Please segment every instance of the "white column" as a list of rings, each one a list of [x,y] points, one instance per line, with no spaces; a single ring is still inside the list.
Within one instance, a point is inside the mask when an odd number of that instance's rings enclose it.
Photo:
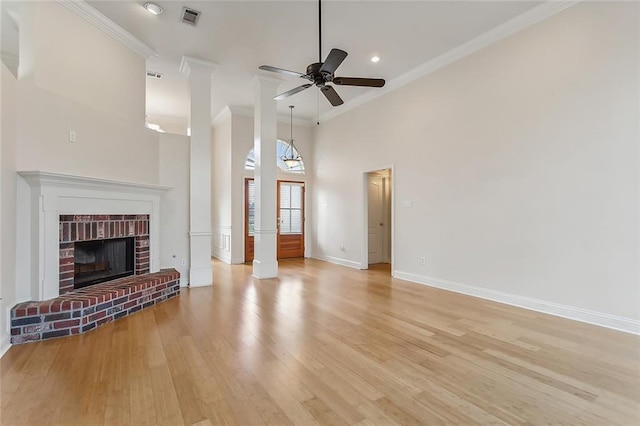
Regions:
[[[260,279],[277,277],[278,273],[276,238],[276,151],[277,123],[276,102],[273,98],[282,81],[257,75],[254,81],[255,97],[254,134],[255,172],[254,170],[255,190],[254,253],[253,270],[253,276]]]
[[[190,223],[189,227],[190,249],[189,283],[191,287],[213,285],[213,274],[211,262],[211,129],[212,125],[211,112],[211,80],[217,64],[195,58],[184,56],[179,70],[189,78],[190,104],[190,111],[189,120],[191,132],[190,143]]]

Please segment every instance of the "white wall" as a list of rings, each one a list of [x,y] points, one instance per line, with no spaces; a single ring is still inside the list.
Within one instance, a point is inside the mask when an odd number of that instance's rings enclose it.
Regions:
[[[394,164],[394,274],[399,277],[640,332],[640,294],[638,263],[638,178],[639,58],[638,3],[583,2],[512,36],[358,108],[325,122],[317,129],[314,145],[314,257],[338,259],[357,266],[362,260],[363,172]],[[420,256],[426,256],[426,265],[420,265]],[[346,253],[339,250],[340,242],[346,245]],[[413,207],[401,207],[410,200]]]
[[[232,119],[233,130],[232,159],[233,166],[232,171],[232,208],[234,213],[232,217],[232,263],[240,263],[244,262],[244,226],[245,222],[244,203],[244,188],[245,177],[253,177],[253,172],[249,172],[244,169],[246,158],[249,152],[254,146],[254,117],[235,113]]]
[[[143,58],[57,2],[24,2],[20,6],[20,78],[30,78],[35,86],[93,109],[129,120],[143,121],[145,113],[145,58]]]
[[[188,282],[188,265],[190,264],[189,243],[189,138],[181,135],[162,133],[159,137],[159,156],[160,160],[159,179],[159,185],[172,187],[162,198],[161,204],[160,261],[161,268],[174,268],[180,272],[181,278],[181,286],[186,286]]]
[[[145,95],[145,60],[101,31],[83,20],[57,2],[24,2],[19,5],[20,44],[18,138],[17,166],[19,170],[39,170],[144,183],[158,183],[158,157],[157,134],[144,128]],[[69,130],[76,131],[77,142],[69,143]]]
[[[231,263],[231,255],[232,199],[232,184],[231,180],[232,166],[232,119],[230,111],[222,117],[212,130],[211,170],[212,180],[211,186],[212,190],[212,255],[217,258],[227,263]]]
[[[16,298],[15,286],[16,276],[16,131],[17,89],[17,81],[3,63],[0,67],[0,126],[1,130],[0,159],[0,233],[1,237],[0,248],[0,296],[2,300],[0,304],[0,356],[9,348],[9,309],[15,304]]]

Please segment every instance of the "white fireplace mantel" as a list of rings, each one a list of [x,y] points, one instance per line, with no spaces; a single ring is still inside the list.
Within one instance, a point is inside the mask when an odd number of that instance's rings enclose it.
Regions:
[[[120,214],[150,214],[149,242],[150,246],[150,272],[158,272],[160,262],[159,245],[160,227],[160,203],[162,195],[171,188],[157,185],[135,183],[38,171],[20,171],[18,182],[18,234],[25,237],[18,240],[18,257],[23,260],[18,263],[17,286],[18,298],[24,300],[46,300],[59,296],[59,215]]]

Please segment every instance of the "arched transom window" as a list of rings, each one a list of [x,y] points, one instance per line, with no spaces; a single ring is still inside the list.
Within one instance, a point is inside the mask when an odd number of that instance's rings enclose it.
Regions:
[[[286,155],[289,157],[291,156],[290,147],[288,143],[277,139],[276,154],[276,159],[278,168],[285,173],[290,173],[303,174],[305,171],[304,162],[300,161],[295,167],[289,167],[283,162],[281,158]],[[255,170],[255,158],[254,149],[251,149],[249,152],[245,161],[245,170]],[[293,150],[293,157],[297,157],[299,154],[295,148]]]

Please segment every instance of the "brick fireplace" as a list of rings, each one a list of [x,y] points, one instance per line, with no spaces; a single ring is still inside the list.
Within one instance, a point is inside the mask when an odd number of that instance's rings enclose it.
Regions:
[[[74,262],[76,243],[93,241],[97,242],[106,241],[111,241],[125,237],[133,237],[134,245],[134,265],[130,275],[139,275],[149,273],[150,259],[149,254],[150,250],[149,243],[149,214],[138,214],[136,215],[60,215],[59,224],[59,294],[61,295],[76,289],[77,274],[82,273],[78,266],[78,262]],[[101,267],[108,268],[108,264]]]
[[[18,172],[18,234],[25,236],[17,242],[18,257],[21,261],[17,269],[16,299],[22,301],[11,309],[11,340],[13,344],[83,333],[104,324],[178,295],[180,282],[179,273],[173,269],[159,269],[160,203],[162,196],[169,188],[151,184],[134,183],[37,171]],[[119,255],[110,253],[119,250],[119,244],[132,248],[133,253],[123,272],[113,265],[121,263]],[[80,282],[79,276],[92,270],[102,275],[112,269],[116,270],[115,275],[106,282],[99,282],[103,277]],[[109,245],[108,255],[92,246]],[[77,260],[76,251],[80,252],[82,260]]]

